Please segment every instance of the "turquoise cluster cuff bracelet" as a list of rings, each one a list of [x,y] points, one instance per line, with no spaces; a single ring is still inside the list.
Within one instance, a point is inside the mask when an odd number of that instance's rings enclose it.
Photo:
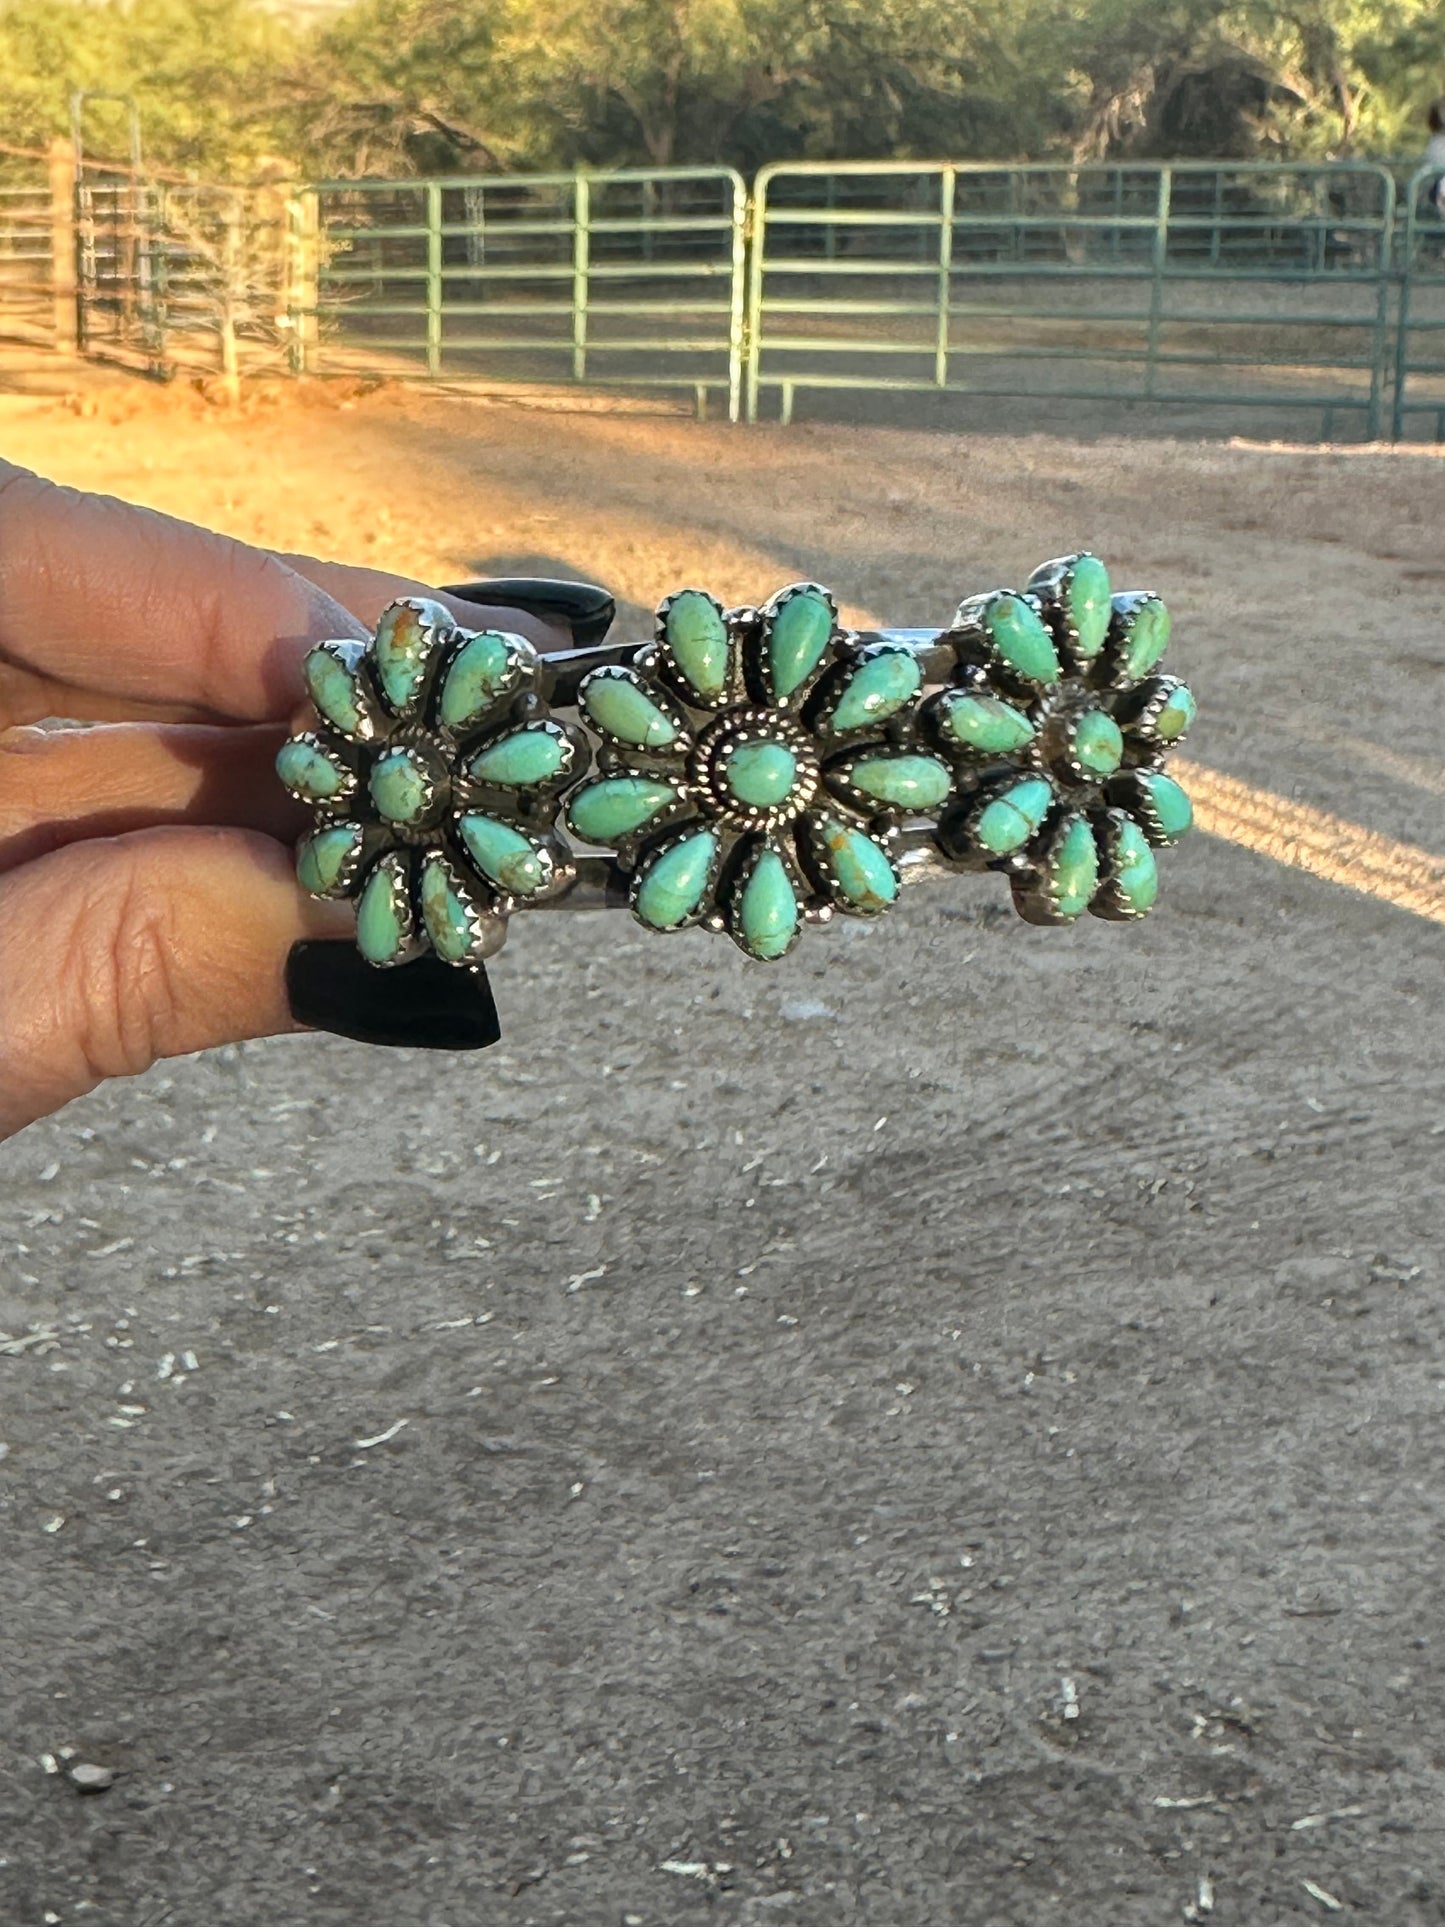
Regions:
[[[439,601],[407,598],[386,609],[370,642],[324,641],[304,661],[315,721],[278,752],[280,780],[316,817],[296,856],[299,881],[316,897],[356,899],[356,948],[381,973],[426,959],[475,974],[503,944],[510,916],[528,909],[621,907],[656,934],[700,926],[727,936],[749,959],[773,963],[789,954],[810,924],[886,913],[904,883],[978,870],[1006,876],[1018,914],[1036,924],[1137,920],[1157,899],[1156,851],[1189,829],[1190,801],[1163,766],[1195,715],[1188,687],[1160,669],[1171,627],[1164,601],[1149,591],[1113,592],[1104,563],[1086,552],[1046,562],[1022,589],[971,596],[943,630],[846,628],[829,591],[812,582],[786,586],[757,607],[728,608],[706,590],[685,587],[661,602],[650,643],[602,640],[547,656],[513,633],[465,628]]]

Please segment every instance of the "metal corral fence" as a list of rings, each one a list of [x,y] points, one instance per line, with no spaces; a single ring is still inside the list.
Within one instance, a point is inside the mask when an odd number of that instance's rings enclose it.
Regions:
[[[1148,409],[1187,432],[1243,429],[1357,438],[1445,433],[1445,232],[1424,172],[1401,188],[1387,168],[1366,164],[793,164],[765,169],[752,189],[726,168],[324,183],[292,191],[153,182],[122,168],[67,172],[51,163],[0,190],[0,332],[75,346],[165,375],[180,370],[367,373],[499,383],[626,385],[691,393],[701,414],[715,396],[731,419],[790,418],[804,393],[951,397],[947,419],[962,425],[1085,412],[1119,426]]]

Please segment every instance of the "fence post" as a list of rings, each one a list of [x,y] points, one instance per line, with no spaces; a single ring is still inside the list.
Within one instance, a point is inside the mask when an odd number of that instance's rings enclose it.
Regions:
[[[430,181],[426,185],[427,233],[427,259],[426,278],[427,302],[426,325],[426,363],[428,376],[438,376],[441,367],[443,303],[442,189],[438,182]]]
[[[585,379],[587,343],[590,251],[590,184],[586,174],[579,173],[574,176],[572,326],[572,378],[579,383]]]
[[[49,153],[49,185],[51,216],[51,283],[55,347],[61,351],[74,353],[78,345],[79,332],[77,307],[76,160],[74,143],[66,137],[58,136],[51,142]]]
[[[1381,437],[1383,396],[1389,347],[1388,338],[1389,311],[1392,280],[1396,190],[1393,176],[1386,174],[1383,180],[1383,205],[1376,263],[1377,289],[1375,324],[1372,334],[1371,370],[1366,425],[1367,440],[1376,441]]]
[[[747,189],[740,176],[733,174],[731,187],[730,277],[728,367],[728,420],[736,424],[742,417],[743,382],[747,338],[746,299],[747,249],[751,201]]]
[[[290,195],[286,205],[286,232],[288,259],[286,310],[290,325],[288,357],[292,374],[305,375],[314,371],[314,356],[319,326],[319,197],[313,189]]]
[[[1412,177],[1406,189],[1408,197],[1405,213],[1405,226],[1396,327],[1394,381],[1391,420],[1391,438],[1397,442],[1404,438],[1410,360],[1409,345],[1411,303],[1418,260],[1417,218],[1421,189],[1426,176],[1423,169]]]
[[[244,292],[243,235],[240,195],[233,192],[226,200],[221,255],[222,277],[219,335],[219,361],[224,389],[228,399],[234,404],[240,400],[239,358],[235,309]]]
[[[937,320],[935,355],[935,385],[941,389],[947,386],[951,323],[951,283],[956,170],[951,166],[944,166],[940,184],[940,224],[938,249]]]
[[[1155,395],[1164,292],[1164,278],[1167,261],[1169,225],[1172,205],[1172,169],[1166,165],[1160,168],[1155,225],[1151,254],[1151,276],[1144,393],[1148,397]]]
[[[745,362],[746,420],[751,424],[757,422],[760,392],[760,371],[764,260],[766,248],[768,169],[764,168],[758,175],[748,199],[745,220],[745,244],[748,254],[748,276],[743,348]]]

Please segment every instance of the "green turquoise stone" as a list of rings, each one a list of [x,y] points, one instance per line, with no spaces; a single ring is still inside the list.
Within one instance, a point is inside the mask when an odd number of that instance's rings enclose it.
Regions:
[[[652,700],[628,672],[602,672],[593,673],[583,688],[581,699],[584,712],[600,731],[623,743],[646,749],[665,749],[676,741],[677,731],[671,720]]]
[[[448,668],[441,691],[438,713],[441,724],[454,729],[485,713],[510,686],[515,677],[516,658],[506,639],[498,633],[488,631],[475,634],[460,649]]]
[[[664,850],[642,875],[634,902],[640,920],[659,931],[677,928],[695,915],[707,892],[717,848],[717,838],[711,831],[703,831],[692,835]]]
[[[1179,840],[1193,824],[1192,804],[1186,791],[1170,777],[1158,772],[1138,772],[1135,780],[1146,797],[1159,826],[1160,840],[1171,844]]]
[[[963,747],[976,754],[992,756],[1008,754],[1026,746],[1034,736],[1034,725],[1023,712],[998,697],[962,693],[947,699],[942,710],[943,726],[946,734]]]
[[[807,680],[822,658],[833,631],[834,613],[830,602],[821,590],[804,587],[784,600],[771,619],[768,647],[768,662],[773,691],[780,700],[789,696]]]
[[[385,754],[373,764],[368,779],[368,788],[378,811],[386,820],[407,826],[419,822],[428,812],[434,799],[430,776],[427,768],[408,749],[398,749]]]
[[[471,947],[472,937],[467,905],[456,888],[449,866],[433,856],[424,863],[421,877],[420,896],[423,921],[436,954],[446,963],[457,964],[465,960]]]
[[[778,959],[790,948],[799,927],[800,913],[793,887],[784,863],[775,851],[767,849],[760,855],[743,889],[738,910],[739,924],[745,947],[751,955],[763,959]]]
[[[362,654],[361,645],[343,643],[315,648],[305,658],[303,669],[307,690],[318,712],[345,735],[358,735],[366,720],[357,680],[356,665]],[[346,651],[351,660],[343,658],[341,651]]]
[[[917,694],[922,684],[922,667],[911,650],[892,649],[883,651],[867,660],[856,670],[844,688],[831,717],[832,729],[838,733],[846,733],[881,721],[894,714]]]
[[[945,800],[951,787],[951,774],[946,765],[930,756],[912,754],[880,755],[859,760],[847,773],[851,785],[865,794],[902,810],[920,813],[934,809]]]
[[[873,838],[829,817],[823,821],[818,832],[827,855],[838,892],[853,908],[873,915],[885,910],[896,900],[899,886],[898,877],[886,852]]]
[[[357,917],[357,944],[363,956],[372,964],[383,965],[397,961],[410,946],[411,918],[405,858],[395,855],[383,859],[372,872],[359,899]]]
[[[725,690],[728,669],[729,637],[723,614],[713,597],[699,590],[683,590],[672,598],[664,622],[664,636],[676,665],[692,689],[707,702],[715,701]]]
[[[1004,594],[991,601],[983,616],[983,625],[999,657],[1025,679],[1038,684],[1055,682],[1061,674],[1061,664],[1052,639],[1041,618],[1031,605],[1020,597]]]
[[[360,824],[346,823],[331,826],[318,831],[298,847],[296,869],[298,881],[309,894],[326,897],[338,887],[348,866],[361,846],[363,832]]]
[[[1142,830],[1131,819],[1125,818],[1115,828],[1112,838],[1110,877],[1113,893],[1120,905],[1133,915],[1142,915],[1152,908],[1158,896],[1158,872],[1153,852]]]
[[[1088,906],[1097,888],[1099,873],[1098,849],[1091,826],[1083,816],[1071,815],[1054,841],[1046,864],[1046,878],[1053,907],[1059,915],[1072,919],[1080,915]]]
[[[561,773],[571,760],[570,746],[565,737],[541,726],[521,730],[501,739],[472,759],[468,770],[478,781],[511,787],[522,787],[547,782]]]
[[[1065,589],[1065,601],[1069,620],[1075,634],[1075,648],[1080,656],[1090,660],[1097,654],[1106,639],[1112,612],[1110,579],[1104,564],[1093,554],[1083,554],[1076,558],[1068,573]]]
[[[390,606],[380,619],[373,647],[381,687],[393,712],[400,713],[409,707],[419,691],[434,644],[436,627],[448,625],[450,619],[438,603],[400,603]]]
[[[764,740],[739,744],[728,757],[725,767],[725,783],[732,795],[747,806],[760,809],[772,809],[783,803],[791,793],[797,781],[797,759],[784,743]]]
[[[524,834],[492,817],[471,813],[459,818],[459,829],[464,844],[484,875],[501,890],[514,895],[530,895],[543,887],[552,876],[552,863],[547,853],[538,849]]]
[[[276,771],[286,788],[304,801],[325,802],[337,798],[349,788],[349,772],[335,759],[317,745],[303,738],[292,738],[283,743],[275,758]]]
[[[641,828],[675,799],[676,792],[671,785],[657,780],[637,777],[607,777],[587,785],[572,798],[568,813],[571,826],[577,835],[589,843],[611,844]]]
[[[1153,729],[1155,736],[1164,743],[1178,742],[1193,724],[1197,711],[1197,705],[1191,691],[1184,684],[1179,684],[1173,690],[1155,718]]]
[[[1119,659],[1121,667],[1130,677],[1137,678],[1147,674],[1164,655],[1170,639],[1171,619],[1165,604],[1158,597],[1148,597],[1137,604],[1130,615],[1126,617]]]
[[[1103,777],[1112,774],[1119,766],[1123,753],[1123,736],[1114,718],[1102,710],[1085,711],[1078,719],[1072,732],[1072,754],[1080,769],[1090,775]]]
[[[1053,789],[1042,777],[1016,782],[994,798],[981,812],[974,833],[977,843],[992,854],[1003,855],[1018,849],[1037,832],[1053,801]]]

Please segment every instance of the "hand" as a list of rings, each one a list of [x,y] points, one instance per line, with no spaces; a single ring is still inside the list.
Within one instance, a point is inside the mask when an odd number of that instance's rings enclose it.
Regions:
[[[58,486],[0,462],[0,1138],[110,1077],[137,1074],[159,1058],[294,1028],[282,981],[287,953],[298,939],[349,934],[350,909],[307,899],[294,882],[290,845],[305,819],[274,777],[272,758],[303,695],[301,660],[324,637],[364,637],[386,603],[421,586],[381,572],[263,551],[149,510]],[[455,602],[468,627],[499,626],[527,635],[543,648],[567,646],[571,637],[528,614]],[[26,727],[55,717],[83,720],[85,728]]]

